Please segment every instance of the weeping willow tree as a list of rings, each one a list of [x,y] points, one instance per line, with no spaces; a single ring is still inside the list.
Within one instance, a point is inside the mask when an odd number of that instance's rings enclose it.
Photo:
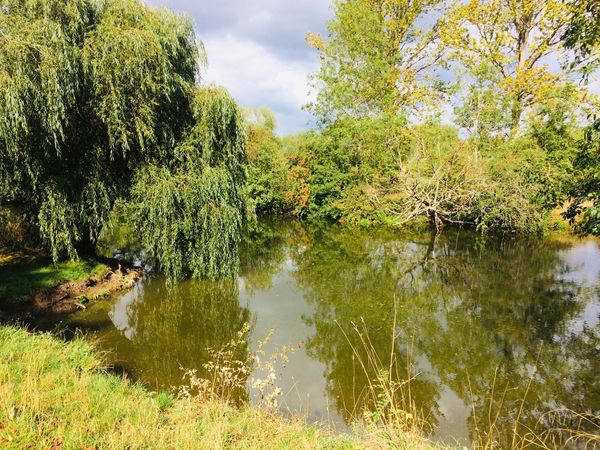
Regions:
[[[216,88],[196,89],[192,104],[194,123],[175,148],[173,158],[166,166],[151,164],[138,172],[132,191],[133,195],[131,204],[135,213],[135,220],[148,249],[171,280],[183,278],[190,275],[196,278],[205,277],[213,278],[231,275],[237,267],[240,236],[239,231],[245,219],[246,204],[244,195],[246,174],[243,163],[245,159],[244,143],[245,139],[243,121],[239,108],[224,89]]]
[[[115,201],[133,194],[139,210],[138,218],[145,218],[144,234],[160,265],[171,275],[215,275],[232,270],[239,226],[244,216],[243,200],[238,185],[245,183],[242,133],[235,104],[224,92],[215,89],[198,91],[196,81],[199,65],[204,57],[189,20],[164,9],[150,9],[137,0],[0,0],[0,206],[10,206],[36,227],[55,260],[65,257],[73,258],[93,250],[101,228],[105,225]],[[180,228],[167,230],[169,221],[180,219],[180,202],[168,202],[167,185],[172,196],[185,200],[186,217]],[[153,239],[171,233],[171,239],[159,244]]]

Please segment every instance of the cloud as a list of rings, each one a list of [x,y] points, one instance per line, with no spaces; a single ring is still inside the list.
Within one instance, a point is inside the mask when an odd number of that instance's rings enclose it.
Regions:
[[[208,69],[203,77],[203,82],[213,82],[226,86],[242,106],[254,108],[268,106],[278,114],[280,132],[289,132],[307,127],[310,117],[300,109],[309,100],[307,82],[309,67],[305,64],[280,58],[261,45],[249,40],[243,40],[229,35],[221,38],[210,38],[204,42],[208,56]]]
[[[308,75],[318,70],[318,55],[307,46],[304,39],[308,31],[324,32],[326,24],[331,15],[329,0],[222,0],[218,2],[205,0],[193,2],[182,0],[146,0],[150,6],[163,6],[188,15],[194,24],[198,38],[204,42],[208,58],[208,69],[203,75],[203,80],[225,86],[242,106],[249,107],[268,106],[275,111],[278,121],[278,133],[284,134],[307,129],[312,122],[311,116],[300,108],[309,101]]]

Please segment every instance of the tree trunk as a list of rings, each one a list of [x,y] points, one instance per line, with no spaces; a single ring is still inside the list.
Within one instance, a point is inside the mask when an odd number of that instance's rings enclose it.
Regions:
[[[442,232],[440,231],[444,228],[444,224],[443,221],[437,212],[431,208],[428,212],[429,219],[430,221],[431,227],[435,230],[436,234]]]

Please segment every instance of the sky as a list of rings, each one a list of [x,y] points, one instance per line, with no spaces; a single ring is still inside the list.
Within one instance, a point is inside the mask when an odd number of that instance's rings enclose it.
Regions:
[[[203,83],[214,83],[226,87],[242,107],[252,108],[269,107],[275,112],[278,122],[277,133],[283,135],[297,132],[311,128],[315,124],[312,115],[301,108],[314,97],[315,92],[310,92],[308,80],[309,75],[317,71],[319,63],[318,53],[306,44],[305,37],[308,31],[326,34],[326,24],[332,17],[331,0],[145,0],[151,7],[163,6],[189,16],[195,26],[197,37],[204,44],[209,65],[202,72]],[[452,123],[453,113],[449,104],[442,111],[442,122]],[[600,94],[600,80],[594,79],[590,91]],[[549,60],[549,67],[559,70],[560,62]]]
[[[194,24],[198,39],[203,42],[207,53],[208,67],[202,73],[203,82],[213,82],[226,88],[242,106],[252,108],[267,106],[274,110],[278,121],[277,134],[288,134],[308,129],[314,123],[311,115],[301,109],[315,95],[309,91],[308,76],[318,70],[318,54],[305,43],[305,36],[308,31],[326,33],[326,25],[332,14],[329,0],[145,0],[151,6],[163,6],[188,15]]]

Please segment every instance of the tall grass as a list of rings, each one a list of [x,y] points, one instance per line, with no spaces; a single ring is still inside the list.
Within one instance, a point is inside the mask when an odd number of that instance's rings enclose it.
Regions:
[[[442,449],[450,445],[430,441],[426,432],[432,428],[413,398],[411,386],[419,377],[412,361],[412,349],[407,352],[407,361],[398,361],[395,318],[389,354],[377,353],[364,323],[352,324],[351,330],[343,332],[359,367],[368,380],[365,389],[356,394],[354,418],[360,424],[353,435],[335,435],[320,427],[307,425],[301,418],[282,419],[276,412],[278,391],[275,367],[285,362],[289,350],[285,348],[273,355],[267,355],[263,348],[269,337],[259,344],[256,353],[239,360],[237,347],[247,345],[247,328],[223,348],[211,350],[214,359],[205,365],[205,373],[201,379],[195,372],[188,372],[187,383],[178,394],[149,392],[141,386],[108,373],[90,344],[80,340],[65,343],[48,334],[33,335],[14,327],[0,328],[0,447],[15,448],[270,448],[347,448]],[[516,412],[508,445],[498,424],[498,413],[506,396],[506,389],[498,389],[493,380],[488,417],[478,417],[473,407],[474,435],[470,446],[482,450],[504,448],[511,449],[600,448],[600,421],[597,417],[566,410],[552,411],[542,415],[537,426],[529,427],[519,420],[527,395],[526,391]],[[260,392],[258,406],[238,401],[240,392],[249,386]]]
[[[341,324],[338,325],[352,351],[354,360],[368,381],[366,388],[355,395],[353,416],[373,433],[385,436],[390,443],[401,442],[407,436],[411,436],[412,445],[439,448],[448,446],[427,440],[427,432],[433,430],[424,414],[417,406],[412,395],[411,386],[420,375],[415,369],[413,362],[413,347],[409,344],[405,364],[400,364],[396,351],[397,339],[397,304],[395,304],[389,355],[384,358],[376,351],[364,322],[352,323],[350,332],[345,331]],[[473,433],[471,437],[471,447],[479,450],[535,448],[545,450],[569,448],[600,449],[600,417],[592,414],[581,413],[562,408],[542,414],[533,428],[522,422],[521,418],[527,397],[535,376],[535,370],[530,376],[527,387],[514,412],[507,445],[506,440],[506,430],[498,425],[500,413],[504,405],[509,387],[497,391],[496,369],[489,398],[489,409],[487,417],[478,417],[476,407],[472,408]],[[467,381],[471,397],[475,397],[468,374]]]
[[[353,403],[355,407],[351,414],[356,422],[365,426],[368,431],[385,436],[389,442],[403,442],[407,436],[411,436],[411,445],[422,448],[442,448],[447,446],[440,443],[431,442],[423,432],[432,428],[412,397],[411,386],[419,374],[414,371],[414,366],[412,362],[412,351],[407,352],[407,360],[405,365],[399,363],[396,351],[397,337],[396,331],[397,315],[395,310],[392,330],[389,355],[384,359],[377,351],[371,340],[365,322],[351,324],[351,331],[357,339],[358,345],[339,323],[338,325],[351,349],[356,363],[363,372],[367,381],[366,387],[356,394]]]
[[[98,356],[89,344],[81,340],[65,343],[48,334],[34,335],[14,327],[0,328],[0,448],[21,449],[121,449],[125,448],[136,449],[218,449],[225,448],[266,449],[279,448],[294,449],[323,448],[348,449],[371,448],[417,448],[408,437],[400,442],[391,442],[384,436],[374,434],[358,436],[334,435],[316,426],[308,426],[300,419],[283,419],[271,412],[248,406],[236,407],[221,399],[190,395],[176,395],[149,392],[138,385],[106,372]]]

